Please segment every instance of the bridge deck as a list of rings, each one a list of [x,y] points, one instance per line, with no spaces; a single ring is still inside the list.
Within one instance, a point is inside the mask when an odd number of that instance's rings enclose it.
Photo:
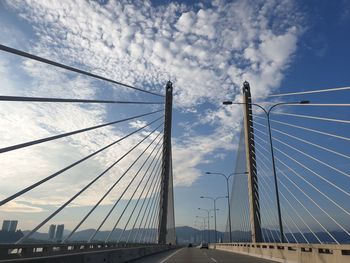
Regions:
[[[181,263],[185,262],[192,263],[214,263],[218,262],[223,263],[232,263],[236,262],[243,263],[270,263],[274,261],[266,260],[244,255],[223,251],[209,249],[187,248],[182,248],[175,250],[169,251],[146,257],[138,260],[132,261],[132,263]]]

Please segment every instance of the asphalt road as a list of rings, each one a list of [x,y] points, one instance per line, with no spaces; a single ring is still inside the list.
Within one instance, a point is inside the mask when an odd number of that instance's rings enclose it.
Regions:
[[[272,263],[273,261],[242,255],[234,253],[216,250],[201,249],[193,247],[194,248],[183,248],[169,251],[146,257],[132,262],[133,263]]]

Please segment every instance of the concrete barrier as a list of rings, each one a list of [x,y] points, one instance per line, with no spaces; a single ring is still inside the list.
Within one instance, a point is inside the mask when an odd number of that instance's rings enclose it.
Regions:
[[[114,263],[125,262],[168,250],[176,248],[175,246],[165,245],[133,245],[125,247],[109,244],[104,244],[99,243],[95,244],[57,244],[56,246],[52,244],[33,244],[13,245],[9,244],[5,245],[0,245],[0,263],[11,262],[64,263],[96,263]]]
[[[263,258],[278,262],[299,263],[349,263],[350,261],[350,245],[322,244],[304,244],[272,243],[217,243],[209,245],[211,249],[221,250]]]

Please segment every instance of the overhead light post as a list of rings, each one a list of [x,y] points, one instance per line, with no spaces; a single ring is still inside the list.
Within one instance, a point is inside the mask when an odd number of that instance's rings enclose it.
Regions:
[[[206,196],[202,196],[199,198],[205,199],[209,199],[213,201],[214,205],[214,223],[215,227],[214,225],[215,231],[215,243],[217,243],[217,228],[216,211],[219,209],[216,209],[216,201],[220,199],[227,198],[229,197],[227,196],[221,197],[217,197],[215,198]]]
[[[197,227],[199,227],[200,232],[202,232],[203,228],[203,222],[202,222],[195,220],[194,222],[194,226]],[[198,239],[198,234],[199,233],[195,234],[195,243],[201,238],[199,237]],[[202,235],[202,242],[203,240],[203,233]]]
[[[205,226],[206,222],[205,224],[206,217],[200,216],[196,216],[196,218],[200,218],[203,219],[203,224],[202,239],[202,243],[204,240],[204,236]]]
[[[277,208],[280,233],[280,239],[283,244],[284,242],[284,237],[282,221],[280,205],[279,193],[278,188],[278,184],[276,172],[274,153],[273,145],[271,128],[270,119],[270,114],[272,110],[273,109],[278,106],[283,105],[305,104],[309,104],[311,102],[307,100],[301,100],[303,101],[291,102],[285,102],[277,103],[273,105],[267,110],[262,106],[258,104],[254,103],[249,103],[261,109],[265,114],[267,119],[269,138],[270,144],[270,148],[272,160],[272,164],[274,180],[276,195]],[[244,105],[248,103],[245,103],[229,101],[225,101],[224,100],[223,105],[233,105],[231,104],[240,105]]]
[[[208,243],[210,243],[210,210],[202,208],[198,208],[198,210],[202,210],[206,212],[207,212],[208,216],[207,221],[208,219],[207,223],[208,221]]]
[[[230,201],[229,184],[229,178],[234,175],[247,174],[248,174],[248,172],[238,173],[232,173],[228,175],[228,176],[222,173],[208,172],[206,172],[206,174],[213,175],[220,175],[224,177],[225,177],[226,181],[227,193],[228,207],[228,211],[229,227],[229,231],[230,231],[229,235],[230,239],[230,243],[232,243],[232,231],[231,218]]]

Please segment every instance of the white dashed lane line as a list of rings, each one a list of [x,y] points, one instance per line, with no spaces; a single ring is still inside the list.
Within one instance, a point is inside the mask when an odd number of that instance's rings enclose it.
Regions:
[[[202,253],[214,262],[216,263],[219,262],[215,259],[211,257],[205,252]]]
[[[184,249],[183,247],[182,249],[180,249],[176,251],[164,259],[163,258],[160,262],[159,260],[159,263],[164,263],[169,259],[180,251]]]

